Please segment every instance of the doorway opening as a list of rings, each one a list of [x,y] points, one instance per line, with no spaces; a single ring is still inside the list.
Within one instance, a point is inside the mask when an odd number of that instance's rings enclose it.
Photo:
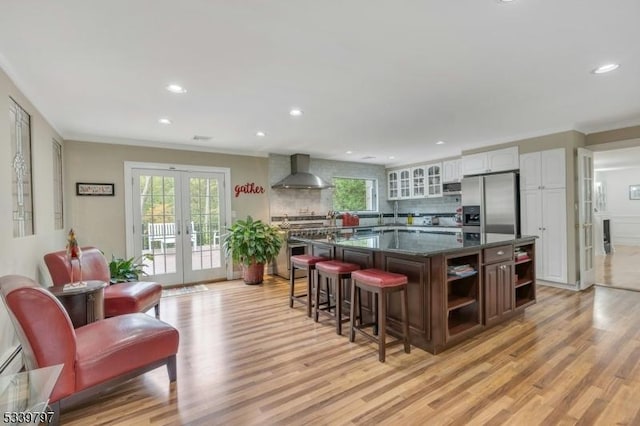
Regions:
[[[640,146],[602,151],[594,151],[594,193],[595,279],[597,285],[640,291],[640,281],[636,280],[640,272],[640,201]]]

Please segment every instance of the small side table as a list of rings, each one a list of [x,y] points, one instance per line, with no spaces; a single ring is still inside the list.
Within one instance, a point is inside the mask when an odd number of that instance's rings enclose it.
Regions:
[[[64,285],[50,287],[49,291],[58,298],[68,313],[74,327],[75,328],[94,322],[98,320],[104,319],[104,289],[107,285],[105,281],[92,280],[84,281],[86,286],[64,289]]]
[[[56,384],[64,364],[60,364],[10,375],[0,376],[0,413],[3,417],[3,424],[15,425],[38,424],[45,424],[52,423],[54,412],[47,409],[49,398]]]

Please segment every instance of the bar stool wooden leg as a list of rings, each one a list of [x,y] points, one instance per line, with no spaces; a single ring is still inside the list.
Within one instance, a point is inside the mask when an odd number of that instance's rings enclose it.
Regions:
[[[378,317],[377,321],[378,327],[379,349],[379,361],[385,362],[386,348],[386,299],[384,290],[375,293],[378,299],[379,303]]]
[[[356,290],[355,280],[352,279],[350,287],[351,291],[351,298],[352,298],[350,306],[350,326],[349,341],[354,343],[355,339],[356,317],[355,309],[356,311],[356,304],[359,310],[358,315],[361,321],[360,296],[360,292]]]
[[[295,268],[292,264],[290,273],[289,294],[289,304],[290,308],[293,308],[294,295],[295,277]]]
[[[307,268],[307,300],[308,302],[306,307],[307,309],[307,315],[310,319],[312,315],[313,291],[316,274],[315,268]]]
[[[343,292],[343,280],[339,277],[335,280],[336,290],[336,308],[335,312],[336,316],[336,333],[341,336],[342,330],[342,314]]]
[[[405,353],[410,353],[409,332],[408,306],[408,290],[406,286],[400,293],[401,297],[401,307],[403,323],[403,331],[404,347]]]

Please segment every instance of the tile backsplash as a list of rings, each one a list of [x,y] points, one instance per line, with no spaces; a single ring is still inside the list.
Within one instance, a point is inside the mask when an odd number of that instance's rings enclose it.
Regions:
[[[290,216],[324,216],[328,211],[333,210],[333,189],[313,190],[270,189],[270,216],[282,216],[286,214]],[[312,158],[310,162],[310,172],[330,182],[333,177],[350,177],[375,178],[378,182],[378,202],[380,212],[387,213],[393,212],[394,201],[387,201],[387,174],[384,166],[342,161],[325,160]],[[442,196],[444,197],[406,200],[398,200],[399,213],[426,214],[438,214],[455,213],[456,209],[460,204],[460,196]],[[272,185],[287,176],[291,171],[290,156],[269,154],[269,183]]]

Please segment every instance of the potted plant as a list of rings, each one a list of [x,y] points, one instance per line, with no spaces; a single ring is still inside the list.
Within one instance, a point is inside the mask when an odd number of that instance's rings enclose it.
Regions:
[[[111,284],[133,281],[138,281],[141,275],[147,275],[144,269],[144,264],[143,260],[153,260],[153,254],[143,254],[137,258],[133,257],[128,259],[120,258],[116,258],[113,254],[110,263],[109,261],[110,279]]]
[[[282,244],[282,240],[278,228],[265,223],[260,220],[254,220],[249,215],[246,220],[238,220],[229,228],[227,233],[223,237],[223,247],[227,257],[231,257],[233,261],[242,265],[243,273],[243,278],[246,284],[259,284],[263,282],[264,269],[264,265],[270,262],[277,256]]]

